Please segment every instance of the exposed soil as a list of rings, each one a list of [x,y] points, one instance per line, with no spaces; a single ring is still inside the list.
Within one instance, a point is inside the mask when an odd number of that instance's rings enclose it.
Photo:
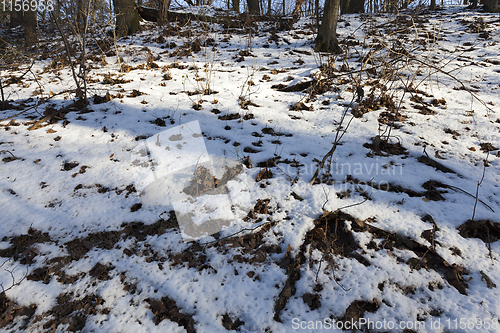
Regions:
[[[477,238],[488,244],[494,242],[498,241],[500,238],[500,222],[492,222],[489,220],[480,220],[474,221],[468,220],[458,228],[458,230],[461,236],[465,238]]]
[[[48,233],[43,233],[37,230],[30,228],[27,234],[25,234],[11,238],[10,241],[11,246],[8,248],[0,250],[0,257],[9,257],[15,260],[19,260],[21,264],[33,264],[33,259],[37,256],[37,251],[34,245],[41,243],[51,242],[52,241]],[[5,241],[9,240],[4,237],[1,241]]]
[[[3,291],[0,295],[0,328],[5,328],[9,325],[12,324],[15,319],[19,317],[25,317],[18,328],[23,330],[27,326],[30,320],[34,314],[36,310],[36,306],[32,305],[27,307],[20,306],[11,300],[7,298]]]
[[[191,315],[185,313],[179,309],[175,301],[166,296],[158,300],[153,300],[151,299],[145,300],[149,303],[151,311],[153,312],[154,316],[155,325],[158,325],[162,320],[167,319],[177,323],[180,326],[184,327],[188,333],[195,333],[196,331],[194,328],[195,322]]]

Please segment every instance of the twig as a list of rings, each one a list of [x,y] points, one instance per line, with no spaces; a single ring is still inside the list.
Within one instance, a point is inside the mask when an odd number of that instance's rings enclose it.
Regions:
[[[326,192],[326,191],[323,185],[322,188],[326,198],[326,200],[323,205],[322,207],[322,211],[325,212],[326,212],[325,207],[326,203],[327,204],[329,200],[329,193],[331,192],[327,193]]]
[[[43,99],[44,100],[39,100],[39,104],[37,104],[22,111],[12,116],[2,119],[0,119],[0,123],[1,122],[12,119],[30,110],[37,108],[40,104],[41,101],[45,102],[59,95],[64,94],[68,92],[67,90],[60,92],[48,97]],[[0,126],[7,126],[9,125],[4,125],[0,124]]]
[[[353,288],[346,289],[338,282],[335,276],[334,268],[332,266],[332,271],[333,279],[340,288],[346,292],[350,291]]]
[[[200,245],[206,246],[212,244],[212,243],[216,243],[226,239],[231,238],[240,233],[246,231],[253,231],[268,224],[275,223],[277,222],[275,221],[269,221],[252,228],[243,228],[236,232],[227,236],[217,239],[216,240],[204,243],[200,243]]]
[[[15,157],[13,153],[7,150],[1,150],[0,153],[7,153],[11,154],[14,159],[17,159],[16,155]]]
[[[67,56],[72,72],[73,78],[77,86],[77,90],[81,90],[80,86],[74,66],[71,56],[69,45],[65,35],[64,34],[62,30],[58,21],[53,13],[54,12],[49,12],[52,18],[56,24],[56,26],[62,37],[64,45],[66,50]]]
[[[489,255],[491,259],[492,263],[493,266],[494,264],[494,263],[491,247],[490,234],[488,226],[486,224],[484,225],[487,232],[488,245]]]
[[[340,141],[347,131],[351,123],[354,118],[352,115],[346,126],[342,132],[342,124],[345,119],[347,112],[352,105],[355,95],[353,95],[351,102],[348,107],[344,110],[339,124],[337,128],[336,134],[333,146],[329,152],[324,156],[322,160],[319,164],[309,184],[313,185],[321,170],[324,166],[326,161],[329,157],[332,157]]]
[[[478,194],[479,188],[483,181],[485,176],[485,172],[488,160],[489,154],[489,152],[487,152],[487,155],[485,159],[484,164],[482,176],[481,180],[478,182],[476,190],[475,204],[474,205],[473,212],[472,216],[471,221],[475,221],[474,220],[478,198]]]
[[[8,291],[14,287],[19,285],[25,280],[28,275],[29,270],[29,266],[26,266],[26,272],[22,277],[22,278],[17,281],[14,275],[14,272],[17,267],[17,266],[12,269],[3,269],[11,275],[12,282],[10,286],[6,289],[0,282],[0,288],[2,289],[0,293],[1,294],[3,294]],[[11,259],[8,259],[4,261],[0,267],[2,267]]]

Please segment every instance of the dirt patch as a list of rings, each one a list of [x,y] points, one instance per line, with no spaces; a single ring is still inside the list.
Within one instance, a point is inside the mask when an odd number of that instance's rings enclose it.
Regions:
[[[37,230],[30,228],[27,233],[19,236],[13,237],[10,241],[11,246],[8,248],[0,250],[0,257],[10,257],[17,261],[18,259],[22,265],[33,264],[33,259],[37,256],[38,252],[36,249],[35,245],[39,243],[47,243],[52,241],[48,233],[43,233]],[[7,237],[3,237],[2,241],[7,241]]]
[[[36,310],[36,305],[32,305],[25,307],[20,306],[13,301],[7,298],[3,291],[0,295],[0,328],[5,328],[14,322],[14,318],[27,316],[16,328],[19,329],[25,329]]]
[[[106,74],[108,75],[105,75],[103,80],[102,83],[108,85],[125,84],[133,81],[131,80],[126,80],[118,78],[112,78],[110,74]],[[133,67],[123,64],[122,66],[122,70],[125,69],[131,68]],[[97,103],[95,100],[96,97],[94,95],[94,101],[96,104],[100,104],[101,103]],[[106,94],[109,96],[109,93]],[[130,70],[131,69],[127,70],[130,71]],[[97,96],[98,98],[100,97],[98,96]]]
[[[74,239],[64,244],[65,247],[70,255],[71,260],[74,261],[78,260],[85,256],[86,253],[95,247],[108,250],[111,250],[114,246],[120,239],[120,231],[109,231],[107,232],[101,232],[89,234],[87,237]]]
[[[444,129],[444,132],[448,134],[451,134],[453,139],[457,140],[457,136],[458,138],[461,134],[459,133],[455,130],[449,129],[451,128],[448,128]]]
[[[321,307],[321,298],[320,294],[316,293],[305,293],[302,297],[303,301],[309,306],[310,310],[314,310]]]
[[[445,105],[447,104],[446,100],[443,98],[439,99],[433,98],[430,103],[434,106],[438,106]]]
[[[255,205],[244,219],[246,221],[250,220],[251,219],[255,220],[257,219],[257,215],[255,214],[269,214],[270,212],[269,207],[270,199],[258,199]]]
[[[145,93],[138,91],[140,90],[133,89],[129,96],[128,97],[134,98],[142,95],[145,95]]]
[[[445,191],[441,191],[437,189],[440,188],[448,188],[448,186],[439,182],[431,180],[430,180],[426,182],[422,185],[422,187],[427,190],[423,193],[425,197],[426,198],[433,201],[441,201],[445,200],[443,196],[440,194],[444,193],[448,193]]]
[[[80,164],[77,162],[65,162],[62,167],[61,171],[69,171],[78,166]]]
[[[347,221],[356,223],[356,219],[349,215],[340,211],[335,212],[326,212],[314,222],[315,227],[306,234],[304,242],[305,246],[311,244],[311,248],[317,249],[325,253],[327,252],[345,257],[352,257],[352,252],[358,250],[359,246],[354,239],[352,232],[348,228],[345,222]],[[366,260],[361,260],[364,265],[369,265]],[[360,258],[355,255],[356,260]]]
[[[266,167],[259,172],[256,177],[256,182],[258,182],[264,179],[269,179],[273,177],[273,174],[271,170]]]
[[[402,125],[393,124],[396,122],[401,122],[407,119],[407,116],[400,113],[401,112],[389,111],[384,111],[380,113],[378,120],[380,124],[391,124],[394,128],[398,128]]]
[[[291,249],[289,248],[281,264],[281,267],[286,269],[287,279],[275,303],[274,310],[274,320],[281,323],[281,312],[285,307],[289,298],[295,295],[296,291],[295,282],[301,279],[301,274],[300,270],[301,266],[305,263],[306,259],[304,255],[305,247],[306,246],[302,245],[299,252],[293,259],[290,252]]]
[[[370,225],[347,214],[340,211],[332,212],[325,212],[318,219],[314,221],[315,227],[306,234],[304,241],[295,258],[291,257],[290,248],[282,262],[282,267],[287,269],[287,280],[275,303],[274,312],[275,321],[281,321],[280,314],[285,307],[288,299],[296,293],[295,284],[300,278],[301,274],[300,269],[306,262],[306,247],[310,246],[310,251],[317,249],[324,253],[323,259],[327,262],[328,267],[334,268],[335,264],[333,260],[332,254],[355,259],[364,265],[369,266],[370,262],[359,252],[360,248],[353,236],[353,232],[370,232],[374,238],[383,239],[379,246],[372,241],[370,248],[377,250],[391,250],[395,248],[412,251],[418,258],[412,258],[406,262],[411,268],[418,270],[423,268],[435,270],[447,280],[449,284],[462,294],[467,295],[467,284],[463,276],[466,272],[464,268],[447,262],[432,249],[404,236],[394,234]],[[374,312],[379,308],[379,303],[375,300],[370,302],[362,301],[356,301],[349,306],[342,320],[349,320],[363,317],[365,311]],[[303,299],[312,309],[318,305],[319,299],[313,294],[304,294]],[[350,222],[351,228],[350,230],[346,222]]]
[[[367,301],[359,300],[355,300],[357,301],[352,302],[346,310],[344,316],[340,321],[347,322],[357,322],[364,317],[365,312],[375,313],[379,308],[379,304],[377,300]]]
[[[315,227],[307,233],[298,253],[295,258],[291,258],[291,253],[288,251],[282,263],[282,267],[286,267],[288,278],[275,303],[274,312],[274,317],[275,321],[281,322],[280,313],[284,309],[289,298],[294,295],[296,291],[295,284],[301,277],[300,269],[306,261],[306,249],[310,244],[310,250],[317,249],[323,252],[330,265],[334,265],[331,255],[334,254],[354,258],[366,266],[370,265],[369,261],[359,254],[354,252],[359,249],[359,247],[350,231],[345,223],[347,221],[353,222],[356,220],[351,216],[340,211],[334,212],[326,212],[316,220],[314,221]],[[319,300],[311,294],[310,296],[303,296],[304,302],[313,307],[317,305]]]
[[[248,110],[249,105],[250,106],[259,107],[261,106],[257,104],[248,99],[240,99],[240,107],[243,109]]]
[[[183,192],[194,197],[196,197],[207,193],[218,187],[217,180],[214,176],[212,176],[210,172],[206,167],[200,166],[196,170],[189,186],[183,189]]]
[[[165,120],[160,118],[156,118],[153,122],[152,120],[151,123],[161,127],[165,127],[166,125],[166,124]]]
[[[270,88],[283,92],[301,92],[307,89],[312,85],[314,81],[304,81],[306,82],[301,82],[293,85],[287,86],[283,85],[283,84],[274,85]]]
[[[422,163],[435,168],[440,171],[444,172],[445,173],[452,173],[457,174],[456,172],[425,155],[422,155],[422,156],[418,158],[418,162]]]
[[[43,318],[52,317],[42,327],[48,332],[53,332],[57,330],[58,326],[62,325],[69,324],[68,331],[74,332],[81,331],[85,326],[87,316],[96,314],[109,312],[109,310],[102,307],[104,300],[98,296],[94,295],[89,295],[79,300],[75,299],[75,295],[71,293],[67,294],[61,294],[57,299],[57,305],[55,306],[49,311],[39,316],[35,320],[35,322],[42,320]]]
[[[183,189],[183,192],[194,197],[206,194],[213,195],[223,193],[227,193],[227,189],[225,186],[227,182],[239,175],[243,170],[242,165],[237,165],[232,168],[225,166],[225,171],[222,177],[218,179],[214,176],[211,175],[210,170],[202,166],[197,168],[189,186]]]
[[[413,105],[414,108],[419,110],[419,113],[425,115],[433,115],[437,114],[437,112],[431,109],[425,105]]]
[[[290,110],[293,111],[313,111],[314,109],[312,105],[310,106],[308,106],[302,102],[298,102],[290,106]]]
[[[411,251],[418,257],[409,259],[406,263],[413,269],[419,270],[423,268],[433,270],[440,274],[452,286],[461,294],[467,295],[467,283],[463,276],[466,272],[464,268],[455,264],[451,265],[432,249],[417,242],[407,237],[389,232],[365,223],[363,221],[355,220],[356,224],[352,224],[353,231],[358,232],[367,231],[373,234],[374,238],[383,239],[379,246],[373,245],[374,249],[379,250],[391,250],[394,248]]]
[[[487,244],[489,243],[498,241],[500,238],[500,222],[492,222],[489,220],[482,220],[474,221],[468,220],[458,228],[458,230],[461,236],[465,238],[476,238],[480,239]]]
[[[112,100],[113,96],[108,93],[110,92],[108,92],[103,96],[95,95],[93,96],[93,100],[94,104],[102,104],[108,102]]]
[[[175,322],[180,326],[184,327],[188,333],[195,333],[196,331],[194,328],[195,322],[191,315],[186,314],[180,310],[175,301],[166,296],[160,300],[156,300],[148,299],[145,301],[149,304],[151,312],[154,314],[154,321],[156,326],[165,319]]]
[[[480,147],[481,151],[485,153],[493,151],[498,150],[498,148],[493,146],[491,143],[480,143]]]
[[[360,101],[358,105],[352,109],[351,113],[354,117],[358,118],[362,117],[365,113],[376,110],[380,109],[381,107],[385,107],[388,111],[393,112],[397,110],[396,105],[392,96],[385,94],[377,98],[372,91],[367,97]]]
[[[131,212],[135,212],[141,209],[142,208],[142,204],[141,203],[137,203],[133,205],[130,209]]]
[[[235,330],[239,331],[239,327],[245,324],[245,322],[240,320],[238,317],[234,322],[228,314],[227,313],[222,316],[222,325],[225,329],[230,330]]]
[[[99,280],[109,280],[110,278],[108,273],[115,268],[111,265],[110,264],[104,265],[100,263],[97,263],[89,272],[90,276],[91,276]]]
[[[287,86],[283,84],[274,85],[270,88],[277,90],[281,92],[308,92],[311,96],[320,95],[330,90],[331,90],[331,84],[330,80],[323,79],[319,81],[315,79],[314,80],[306,81],[291,85]]]
[[[261,151],[251,148],[253,147],[246,147],[242,150],[246,153],[258,153]]]
[[[407,149],[402,146],[400,142],[392,143],[388,140],[383,139],[379,136],[377,136],[372,138],[372,142],[363,144],[363,147],[367,148],[372,151],[366,155],[369,156],[374,154],[379,156],[402,155],[408,155]]]
[[[72,240],[64,244],[65,247],[70,255],[72,261],[81,259],[86,253],[95,247],[107,250],[111,250],[117,242],[123,239],[135,238],[139,242],[144,241],[148,235],[160,235],[166,232],[166,230],[176,227],[177,223],[174,212],[170,212],[170,217],[166,221],[162,219],[151,225],[146,225],[141,222],[132,222],[122,225],[123,229],[122,230],[92,233],[85,237]]]
[[[222,115],[224,116],[219,116],[218,119],[226,121],[229,120],[235,120],[240,118],[241,117],[240,114],[236,113],[231,113],[233,114]]]

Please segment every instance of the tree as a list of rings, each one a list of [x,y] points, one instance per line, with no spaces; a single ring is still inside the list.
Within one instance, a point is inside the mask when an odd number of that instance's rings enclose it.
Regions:
[[[11,11],[10,14],[10,20],[9,25],[11,28],[22,24],[23,20],[22,12],[20,11]]]
[[[296,0],[296,4],[294,9],[292,13],[292,16],[297,16],[299,15],[302,4],[306,1],[304,0]]]
[[[172,0],[160,0],[158,4],[159,4],[159,13],[158,24],[163,25],[165,25],[168,21],[168,11],[171,1]]]
[[[240,12],[240,1],[238,0],[232,0],[232,10],[233,10],[238,13]]]
[[[336,35],[336,30],[339,12],[340,0],[326,0],[322,22],[315,41],[316,46],[315,47],[315,52],[322,52],[341,53],[342,51],[338,44],[338,41]]]
[[[82,0],[77,0],[76,7],[76,23],[77,31],[81,31],[83,24],[83,19],[84,5],[84,1]]]
[[[484,11],[489,12],[500,12],[499,4],[499,0],[484,0]]]
[[[341,14],[365,13],[365,0],[341,0],[340,4],[340,8]]]
[[[248,7],[248,13],[251,14],[259,15],[260,14],[259,1],[260,0],[249,0],[247,1]]]
[[[27,47],[34,45],[37,41],[36,26],[37,28],[37,19],[36,15],[37,13],[36,8],[33,12],[33,10],[22,11],[22,21],[24,28],[25,39],[25,43]]]
[[[135,0],[113,0],[114,11],[116,16],[116,33],[117,37],[119,37],[132,34],[140,30],[140,17],[135,7]]]

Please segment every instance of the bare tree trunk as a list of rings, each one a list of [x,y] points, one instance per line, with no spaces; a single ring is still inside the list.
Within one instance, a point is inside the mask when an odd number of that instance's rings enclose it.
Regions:
[[[76,9],[76,28],[78,32],[82,32],[81,31],[83,27],[83,19],[84,5],[84,1],[82,0],[77,0]]]
[[[315,52],[322,52],[341,53],[342,51],[338,44],[336,33],[337,23],[339,14],[340,0],[326,0],[325,3],[324,12],[322,22],[315,41]]]
[[[268,0],[268,2],[267,15],[271,15],[272,13],[272,1],[270,0]]]
[[[259,5],[259,0],[247,0],[248,10],[249,14],[253,14],[258,15],[260,14]]]
[[[60,0],[56,0],[54,8],[54,11],[48,13],[49,19],[53,28],[56,28],[56,20],[60,21],[61,5]],[[52,17],[53,15],[55,18],[56,19],[51,19]]]
[[[352,0],[340,0],[340,12],[341,14],[345,14],[348,13],[348,8],[351,1]]]
[[[240,11],[240,0],[232,0],[232,8],[235,12],[239,13]]]
[[[391,13],[395,13],[397,9],[397,6],[398,0],[389,0],[390,7],[390,11]],[[436,0],[432,0],[434,1]]]
[[[484,0],[484,11],[488,12],[492,12],[495,13],[500,11],[499,4],[499,0]]]
[[[2,78],[0,74],[0,85],[1,101],[0,110],[5,110],[6,108],[4,92],[2,82],[1,80]]]
[[[436,11],[436,0],[431,0],[430,7],[430,9],[434,11],[435,9]]]
[[[159,3],[159,13],[158,24],[162,25],[166,25],[168,21],[168,11],[170,4],[171,0],[160,0]]]
[[[316,31],[319,31],[319,24],[320,20],[319,11],[319,0],[315,0],[315,9],[316,25]]]
[[[37,22],[36,11],[28,10],[29,11],[24,11],[22,12],[23,18],[23,22],[25,38],[25,43],[27,47],[29,47],[33,45],[37,42],[37,36],[36,32]]]
[[[9,26],[11,27],[15,27],[22,24],[23,23],[23,19],[22,12],[20,11],[11,11],[10,14],[10,19]]]
[[[296,4],[294,9],[292,13],[292,16],[297,16],[299,15],[302,4],[306,1],[304,0],[296,0]]]
[[[341,14],[365,13],[365,0],[341,0],[340,5]]]
[[[114,10],[116,17],[116,33],[117,37],[119,37],[132,34],[140,30],[140,17],[135,7],[135,0],[113,0]]]

